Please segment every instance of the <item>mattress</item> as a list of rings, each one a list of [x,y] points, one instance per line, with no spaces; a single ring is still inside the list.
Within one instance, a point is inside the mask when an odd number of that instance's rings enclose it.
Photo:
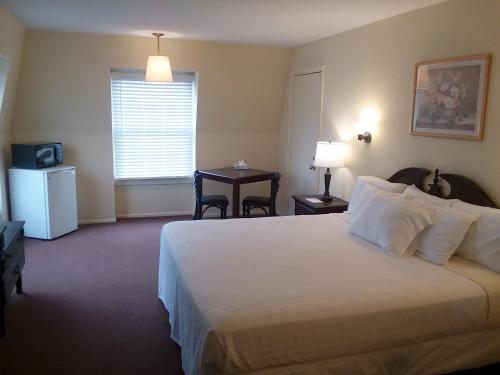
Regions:
[[[473,264],[454,259],[448,267],[437,266],[414,256],[397,258],[384,255],[379,248],[346,232],[347,223],[341,214],[184,222],[169,223],[162,229],[159,277],[159,296],[169,312],[172,337],[181,347],[183,368],[187,374],[264,372],[270,369],[294,368],[387,349],[413,345],[446,337],[480,331],[498,325],[496,320],[499,303],[500,275]]]

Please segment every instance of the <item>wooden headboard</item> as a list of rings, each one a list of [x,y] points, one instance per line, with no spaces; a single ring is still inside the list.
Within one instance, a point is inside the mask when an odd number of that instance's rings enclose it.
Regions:
[[[461,175],[453,174],[440,174],[438,169],[435,169],[433,183],[428,185],[428,190],[424,186],[424,178],[429,175],[432,171],[422,168],[417,168],[413,167],[399,170],[390,177],[387,181],[407,184],[409,185],[414,184],[423,191],[432,195],[447,199],[459,199],[465,202],[486,207],[498,208],[493,201],[475,182],[468,178]],[[441,179],[449,183],[450,187],[450,192],[447,196],[442,192]]]

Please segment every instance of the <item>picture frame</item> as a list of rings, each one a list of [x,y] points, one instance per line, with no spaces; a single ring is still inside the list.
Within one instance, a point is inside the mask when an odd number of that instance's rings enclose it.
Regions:
[[[415,69],[413,107],[410,134],[414,135],[447,138],[452,138],[479,141],[483,139],[488,89],[489,69],[491,54],[476,55],[436,60],[417,63]]]

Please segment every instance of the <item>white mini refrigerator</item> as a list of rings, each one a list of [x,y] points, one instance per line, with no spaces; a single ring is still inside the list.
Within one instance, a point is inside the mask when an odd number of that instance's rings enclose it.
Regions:
[[[57,166],[49,168],[33,170],[13,168],[9,169],[9,177],[11,212],[12,220],[25,220],[24,230],[25,236],[43,239],[53,239],[78,229],[77,211],[75,166]]]

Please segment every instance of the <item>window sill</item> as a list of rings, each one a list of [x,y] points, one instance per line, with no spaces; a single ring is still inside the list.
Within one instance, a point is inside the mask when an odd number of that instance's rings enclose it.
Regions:
[[[189,184],[193,184],[193,177],[176,177],[154,178],[148,178],[126,179],[115,179],[114,184],[116,186],[121,186],[144,185],[170,185]]]

